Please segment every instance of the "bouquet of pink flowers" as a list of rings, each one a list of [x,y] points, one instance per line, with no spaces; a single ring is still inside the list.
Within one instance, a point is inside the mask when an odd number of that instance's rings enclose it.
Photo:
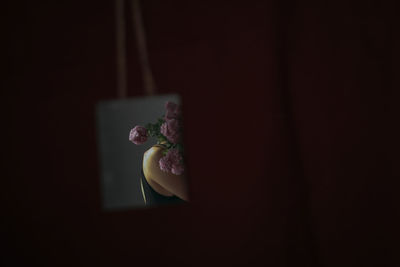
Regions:
[[[149,137],[157,137],[157,143],[165,146],[166,148],[162,155],[164,155],[159,161],[159,165],[161,170],[172,173],[176,175],[180,175],[184,172],[183,157],[183,147],[181,135],[181,114],[179,106],[176,104],[168,101],[165,105],[166,111],[164,117],[159,118],[157,122],[153,124],[149,123],[144,127],[139,125],[135,126],[130,132],[129,136],[129,140],[135,144],[138,145],[145,143]]]

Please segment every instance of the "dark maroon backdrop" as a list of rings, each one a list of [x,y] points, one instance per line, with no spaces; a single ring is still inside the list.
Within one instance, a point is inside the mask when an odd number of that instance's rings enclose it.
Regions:
[[[143,2],[143,14],[148,36],[150,59],[160,93],[178,92],[183,96],[191,198],[190,206],[109,212],[101,211],[94,105],[99,101],[116,98],[114,1],[9,1],[4,7],[2,42],[6,44],[6,70],[1,89],[3,150],[1,189],[1,263],[48,266],[132,266],[140,264],[151,266],[262,266],[399,266],[398,149],[398,80],[399,44],[395,25],[396,6],[388,2],[370,1],[359,4],[349,1],[226,1],[152,1]],[[129,97],[143,95],[132,29],[129,24]]]

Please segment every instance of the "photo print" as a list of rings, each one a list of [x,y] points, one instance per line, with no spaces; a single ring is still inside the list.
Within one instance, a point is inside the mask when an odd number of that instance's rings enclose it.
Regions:
[[[121,209],[183,204],[189,202],[186,172],[184,161],[184,151],[182,121],[181,102],[179,95],[165,95],[151,96],[133,99],[126,99],[100,102],[97,106],[97,115],[98,143],[100,162],[101,187],[103,208],[106,210]]]

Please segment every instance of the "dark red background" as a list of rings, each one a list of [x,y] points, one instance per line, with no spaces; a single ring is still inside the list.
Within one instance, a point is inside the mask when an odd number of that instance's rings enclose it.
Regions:
[[[150,0],[142,4],[151,62],[160,93],[181,93],[184,103],[185,127],[191,198],[190,206],[109,212],[102,212],[95,126],[95,105],[98,101],[116,98],[114,1],[8,1],[2,9],[6,72],[2,81],[1,95],[3,150],[1,189],[1,263],[5,266],[16,264],[47,266],[161,266],[380,266],[400,266],[398,195],[399,191],[398,100],[398,80],[399,45],[396,27],[396,5],[382,1],[364,1],[360,4],[352,1],[162,1]],[[140,96],[143,92],[131,24],[128,29],[129,97]]]

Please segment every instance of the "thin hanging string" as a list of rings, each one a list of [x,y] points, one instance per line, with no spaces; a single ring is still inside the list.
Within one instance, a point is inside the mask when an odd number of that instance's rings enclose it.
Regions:
[[[146,44],[146,37],[144,28],[142,18],[139,0],[132,0],[131,3],[133,22],[134,29],[135,29],[138,52],[140,63],[142,70],[143,84],[145,91],[146,95],[154,95],[156,92],[156,87],[153,76],[150,66],[148,58],[148,54]]]
[[[124,0],[115,0],[115,4],[116,4],[115,8],[116,24],[116,56],[117,78],[117,92],[119,98],[125,98],[127,95],[127,91],[126,58],[126,48],[125,41],[126,43],[125,29],[126,31],[125,23],[124,4]]]

